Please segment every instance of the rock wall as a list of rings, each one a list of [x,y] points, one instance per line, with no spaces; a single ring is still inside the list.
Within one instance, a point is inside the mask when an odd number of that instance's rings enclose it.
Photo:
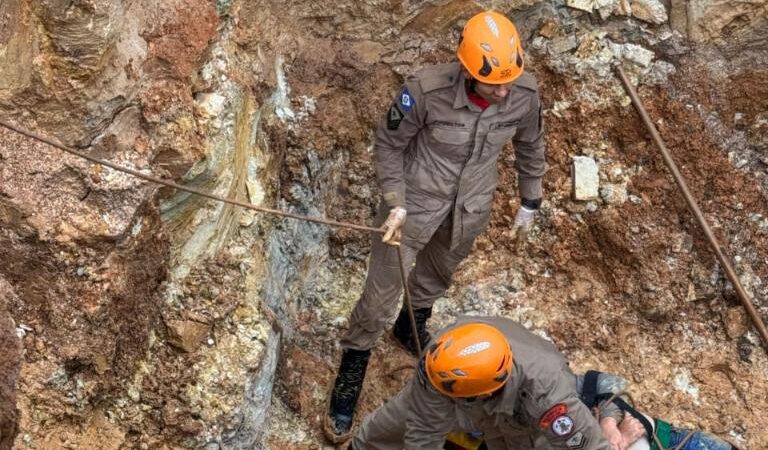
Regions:
[[[553,169],[547,181],[549,197],[530,264],[509,253],[504,231],[516,200],[504,194],[496,200],[493,230],[479,244],[472,270],[458,277],[455,299],[439,305],[442,322],[463,311],[511,315],[543,334],[551,332],[579,363],[601,357],[612,363],[604,338],[572,327],[561,310],[579,310],[589,291],[626,297],[640,309],[626,309],[629,326],[601,316],[626,337],[675,309],[675,295],[712,299],[724,284],[695,231],[678,232],[674,221],[664,222],[656,239],[624,238],[654,231],[640,227],[643,216],[666,221],[649,206],[674,193],[659,188],[664,168],[650,165],[639,134],[605,135],[605,124],[621,130],[628,101],[611,75],[611,64],[620,63],[644,86],[668,85],[680,68],[696,60],[691,41],[713,41],[730,51],[747,46],[764,55],[759,37],[766,14],[764,3],[618,1],[498,1],[492,2],[379,0],[328,2],[249,0],[98,1],[12,0],[0,3],[0,116],[113,162],[165,176],[197,188],[251,203],[360,223],[369,222],[377,200],[370,155],[371,133],[405,75],[428,63],[450,61],[464,18],[491,6],[511,15],[527,41],[529,67],[543,83]],[[362,285],[369,235],[272,217],[157,187],[82,161],[2,129],[0,137],[0,298],[0,349],[10,349],[0,365],[0,416],[0,447],[13,439],[15,448],[198,448],[215,449],[317,445],[317,417],[338,350],[335,343]],[[751,150],[733,155],[750,174],[740,186],[752,187],[764,150],[763,104],[750,102],[746,91],[760,84],[736,69],[720,72],[744,86],[740,121]],[[602,198],[587,204],[570,202],[565,171],[571,154],[585,154],[601,161]],[[762,373],[763,358],[753,355],[755,343],[733,310],[728,310],[729,338],[723,347],[707,342],[712,353],[726,354],[734,340],[749,364],[722,357],[725,372],[749,376]],[[737,241],[730,249],[745,255],[739,269],[757,296],[764,292],[758,254],[745,253]],[[718,432],[746,433],[751,442],[764,442],[738,427],[755,422],[727,420],[705,403],[704,424],[723,423]],[[731,108],[727,95],[708,105],[694,94],[687,122],[694,123],[714,108]],[[669,270],[655,267],[665,243],[673,239],[680,249],[698,248],[697,258],[673,251]],[[723,233],[740,236],[742,227],[759,240],[761,216],[750,223],[733,218]],[[697,88],[675,80],[674,101],[685,101]],[[751,214],[764,214],[759,191],[746,190]],[[722,146],[705,144],[715,174],[727,141]],[[677,366],[665,366],[656,380],[645,370],[635,377],[665,386],[663,377]],[[543,292],[560,292],[565,300],[549,311]],[[504,159],[502,181],[512,187],[511,160]],[[368,393],[368,407],[383,399],[386,391]],[[731,138],[731,119],[724,118],[720,134]],[[378,358],[373,373],[389,368],[387,358]],[[720,201],[732,193],[733,185],[717,190]],[[675,292],[656,305],[658,291]],[[663,411],[670,406],[650,399],[647,403]],[[675,355],[648,350],[657,360]],[[627,192],[635,183],[651,193]],[[664,102],[660,111],[682,114]],[[696,274],[682,273],[686,264],[694,265]],[[684,206],[675,203],[675,213],[684,218]],[[731,386],[743,399],[751,395]]]
[[[754,30],[766,27],[768,23],[768,7],[764,1],[753,1],[739,2],[724,0],[672,0],[670,6],[670,21],[672,28],[692,40],[698,42],[705,42],[715,40],[749,39],[748,35]]]
[[[18,429],[18,411],[16,405],[16,386],[20,365],[20,344],[15,324],[7,309],[7,304],[14,294],[11,288],[4,279],[0,278],[0,373],[2,377],[0,383],[0,450],[10,450]],[[20,333],[24,333],[25,329],[21,329]]]

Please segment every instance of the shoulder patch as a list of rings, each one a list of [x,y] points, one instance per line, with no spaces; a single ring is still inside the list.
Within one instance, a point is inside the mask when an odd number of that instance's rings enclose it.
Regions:
[[[546,429],[553,425],[554,421],[561,416],[564,416],[568,411],[567,405],[563,403],[559,403],[547,410],[541,417],[539,421],[539,428]]]
[[[582,432],[576,432],[566,441],[566,445],[571,449],[576,450],[583,450],[588,442]]]
[[[533,91],[538,91],[538,85],[536,80],[534,76],[527,72],[525,72],[514,81],[514,85]]]
[[[404,112],[408,112],[412,109],[415,104],[415,99],[410,93],[407,87],[403,87],[403,88],[399,95],[398,102],[400,109]]]
[[[397,104],[393,104],[390,108],[387,114],[387,128],[390,130],[394,130],[398,129],[401,122],[404,117],[404,115],[398,108]]]
[[[573,420],[570,416],[566,415],[561,415],[556,418],[553,422],[551,426],[551,430],[555,435],[563,437],[570,435],[574,428],[574,424]]]

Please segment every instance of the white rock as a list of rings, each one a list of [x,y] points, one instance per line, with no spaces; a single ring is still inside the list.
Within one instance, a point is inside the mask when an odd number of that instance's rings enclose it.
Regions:
[[[588,12],[592,12],[594,8],[594,0],[567,0],[567,6],[572,8],[577,9]]]
[[[214,93],[202,93],[195,96],[201,111],[209,117],[217,117],[223,112],[226,104],[226,99],[224,96]]]
[[[620,56],[642,67],[649,67],[655,55],[653,51],[646,49],[639,45],[627,43],[621,46],[622,48]]]
[[[628,195],[626,189],[626,185],[622,184],[607,184],[600,188],[600,196],[607,204],[616,205],[622,204],[626,202],[628,198]]]
[[[599,183],[598,166],[593,158],[581,156],[577,156],[573,158],[572,170],[573,186],[573,195],[575,200],[590,200],[598,197]]]
[[[606,19],[617,10],[619,9],[619,0],[594,0],[594,5],[598,12],[601,18],[604,20]]]
[[[654,61],[648,71],[642,77],[644,84],[653,85],[657,85],[666,84],[670,76],[675,73],[676,69],[675,66],[668,62],[664,61]]]
[[[669,19],[667,11],[663,3],[658,0],[632,0],[631,5],[632,15],[638,19],[647,22],[657,24],[666,23]]]

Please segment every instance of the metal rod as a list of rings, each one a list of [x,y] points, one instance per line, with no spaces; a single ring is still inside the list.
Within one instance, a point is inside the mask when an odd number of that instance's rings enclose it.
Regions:
[[[417,328],[414,312],[408,287],[402,251],[400,245],[396,245],[397,252],[399,263],[400,274],[404,292],[404,300],[409,316],[411,327],[412,338],[414,341],[417,352],[417,356],[419,360],[422,355],[422,350]]]
[[[684,178],[678,169],[661,137],[647,113],[633,86],[620,66],[616,66],[617,72],[635,107],[657,146],[660,150],[666,163],[692,212],[702,228],[710,246],[724,270],[727,277],[733,286],[742,304],[749,314],[754,325],[763,340],[764,348],[768,352],[768,331],[762,319],[758,314],[755,308],[741,284],[728,258],[722,250],[694,198],[688,188]]]
[[[250,203],[223,197],[185,186],[128,168],[120,166],[105,160],[100,159],[62,145],[36,133],[21,128],[0,120],[0,125],[6,128],[49,145],[86,160],[96,163],[150,182],[169,187],[214,200],[273,215],[337,227],[380,233],[384,233],[382,229],[326,219],[318,217],[313,217],[290,213],[284,211],[258,206]]]

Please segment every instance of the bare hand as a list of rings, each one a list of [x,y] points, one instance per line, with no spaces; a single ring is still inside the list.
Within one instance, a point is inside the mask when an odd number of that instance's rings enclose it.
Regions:
[[[619,426],[619,431],[620,431],[626,447],[630,446],[646,434],[646,431],[641,422],[633,416],[627,415],[626,417]]]
[[[600,420],[600,426],[604,436],[608,442],[612,450],[626,450],[625,442],[621,433],[617,425],[617,421],[612,417],[605,417]]]

